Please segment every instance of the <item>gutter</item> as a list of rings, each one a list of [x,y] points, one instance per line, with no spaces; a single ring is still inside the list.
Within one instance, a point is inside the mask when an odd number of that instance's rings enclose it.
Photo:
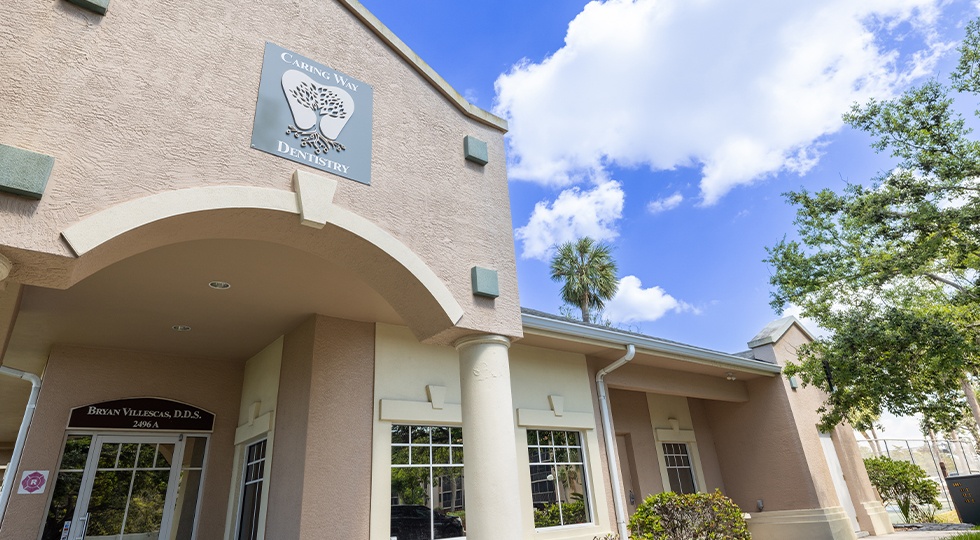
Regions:
[[[627,344],[624,356],[599,371],[596,376],[596,385],[601,419],[611,486],[613,490],[613,504],[619,538],[624,540],[628,538],[626,511],[624,507],[624,489],[618,463],[618,456],[615,446],[615,434],[613,430],[605,376],[632,360],[635,354],[635,345]]]
[[[31,383],[32,387],[25,412],[20,427],[9,466],[5,474],[0,492],[0,524],[2,524],[14,483],[14,478],[18,470],[27,435],[35,410],[41,383],[41,379],[35,374],[0,365],[0,375],[4,375],[22,379]]]
[[[522,322],[525,328],[525,335],[529,330],[534,330],[572,341],[591,342],[600,345],[618,348],[627,340],[631,342],[639,349],[683,360],[692,363],[743,371],[760,375],[774,376],[782,373],[782,368],[778,365],[762,361],[749,359],[721,352],[679,343],[670,342],[642,335],[624,333],[613,329],[601,328],[572,321],[558,320],[522,312]]]

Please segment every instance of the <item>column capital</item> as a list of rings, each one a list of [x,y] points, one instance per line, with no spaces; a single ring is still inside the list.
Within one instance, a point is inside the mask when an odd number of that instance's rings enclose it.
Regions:
[[[511,340],[504,336],[493,334],[478,334],[463,337],[457,340],[452,344],[457,351],[476,345],[502,345],[509,348],[511,344]]]

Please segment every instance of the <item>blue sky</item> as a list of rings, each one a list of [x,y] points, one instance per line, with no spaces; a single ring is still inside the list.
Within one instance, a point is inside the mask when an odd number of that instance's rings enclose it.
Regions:
[[[780,195],[790,189],[842,188],[845,181],[865,183],[891,162],[870,150],[868,137],[844,127],[840,118],[852,102],[892,96],[927,77],[949,72],[965,23],[980,12],[977,0],[829,0],[803,3],[768,0],[734,3],[721,0],[547,1],[507,0],[361,0],[364,5],[470,101],[509,120],[508,161],[521,302],[524,307],[559,313],[559,285],[548,280],[548,247],[587,233],[613,246],[622,289],[605,314],[619,326],[647,334],[729,352],[739,351],[768,322],[781,315],[770,308],[765,248],[794,233],[794,211]]]

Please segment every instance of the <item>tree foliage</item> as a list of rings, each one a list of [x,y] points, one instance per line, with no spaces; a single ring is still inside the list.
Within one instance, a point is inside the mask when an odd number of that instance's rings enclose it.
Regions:
[[[972,376],[980,365],[977,330],[980,326],[980,146],[955,105],[980,95],[980,21],[969,23],[959,52],[961,60],[948,85],[932,79],[891,100],[875,100],[856,105],[843,117],[848,124],[871,135],[875,151],[889,153],[897,163],[867,185],[848,184],[840,194],[828,189],[815,192],[803,190],[786,194],[789,201],[797,207],[798,240],[785,239],[769,249],[773,307],[780,311],[792,304],[833,334],[801,349],[799,362],[786,370],[831,394],[823,410],[826,428],[857,412],[908,414],[919,412],[937,418],[936,425],[949,428],[965,407],[959,388],[961,380]]]
[[[735,503],[717,490],[713,493],[695,493],[680,495],[673,492],[665,492],[647,497],[637,508],[629,522],[631,538],[639,540],[747,540],[751,538],[741,511]]]
[[[618,289],[617,266],[611,255],[610,246],[597,242],[589,237],[583,237],[574,242],[567,242],[560,245],[551,261],[551,280],[562,282],[561,295],[563,301],[581,310],[582,320],[588,324],[591,320],[591,314],[600,312],[605,307],[605,301],[611,299]]]
[[[939,497],[939,486],[928,478],[924,470],[914,463],[898,460],[893,460],[885,456],[864,459],[869,478],[881,497],[884,505],[893,504],[897,505],[906,523],[912,522],[924,515],[929,515],[929,510],[941,507]]]

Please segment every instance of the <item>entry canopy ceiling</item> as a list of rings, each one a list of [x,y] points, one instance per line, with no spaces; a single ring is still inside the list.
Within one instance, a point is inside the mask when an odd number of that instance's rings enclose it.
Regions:
[[[157,248],[111,265],[64,291],[31,287],[24,291],[21,307],[4,364],[40,374],[53,343],[138,350],[177,355],[244,361],[315,313],[358,321],[404,324],[387,302],[355,275],[344,268],[344,261],[330,261],[290,247],[252,240],[197,240]],[[223,290],[208,286],[213,281],[227,282],[231,287]],[[175,324],[190,327],[190,331],[174,331]]]

